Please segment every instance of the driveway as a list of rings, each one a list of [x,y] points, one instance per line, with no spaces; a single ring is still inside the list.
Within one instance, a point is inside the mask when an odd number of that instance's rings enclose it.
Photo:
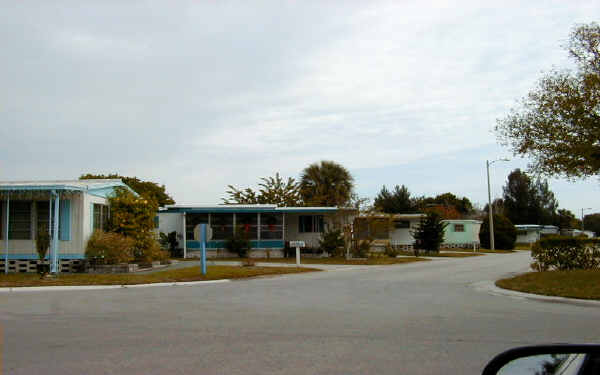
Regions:
[[[513,254],[491,255],[389,266],[376,266],[237,281],[210,285],[74,292],[18,293],[0,295],[0,319],[4,332],[4,364],[6,372],[12,374],[107,374],[112,373],[145,374],[477,374],[494,354],[513,346],[547,342],[595,342],[600,336],[599,307],[551,303],[489,294],[476,287],[479,283],[527,270],[530,260],[527,251]]]

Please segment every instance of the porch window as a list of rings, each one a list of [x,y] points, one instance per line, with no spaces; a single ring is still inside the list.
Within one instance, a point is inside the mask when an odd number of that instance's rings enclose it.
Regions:
[[[279,240],[283,239],[283,215],[280,213],[261,213],[261,220],[260,233],[261,239],[269,240],[271,239],[275,240]]]
[[[93,226],[94,230],[99,229],[104,231],[108,229],[109,209],[109,206],[100,204],[93,204],[93,216],[94,214]]]
[[[299,233],[322,233],[324,225],[323,224],[323,215],[308,215],[306,216],[299,216]]]
[[[32,238],[31,234],[32,228],[31,207],[33,202],[29,201],[11,201],[9,209],[9,239],[31,240]]]
[[[211,223],[213,238],[215,240],[225,240],[231,238],[233,235],[233,214],[229,213],[216,213],[211,215]]]
[[[194,230],[198,224],[208,224],[208,214],[188,213],[186,216],[186,240],[194,240]]]
[[[465,230],[464,224],[454,224],[454,232],[464,232]]]
[[[253,240],[258,239],[258,214],[254,213],[237,213],[236,216],[236,233],[240,233],[245,235],[248,239]]]

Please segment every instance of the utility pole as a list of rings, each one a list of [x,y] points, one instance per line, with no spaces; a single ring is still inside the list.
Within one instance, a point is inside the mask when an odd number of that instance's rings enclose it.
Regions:
[[[490,246],[491,250],[495,250],[494,234],[493,219],[493,211],[491,197],[490,179],[489,170],[490,165],[498,161],[509,161],[511,160],[506,158],[497,159],[492,161],[486,160],[487,179],[488,193],[488,204],[489,222],[490,242]]]

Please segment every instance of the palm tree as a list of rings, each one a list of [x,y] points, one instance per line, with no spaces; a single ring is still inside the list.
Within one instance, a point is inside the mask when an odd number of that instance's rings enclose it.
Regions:
[[[354,185],[353,178],[347,169],[341,165],[332,161],[322,161],[319,163],[313,163],[303,170],[300,181],[300,193],[306,206],[344,206],[348,204],[351,198]]]

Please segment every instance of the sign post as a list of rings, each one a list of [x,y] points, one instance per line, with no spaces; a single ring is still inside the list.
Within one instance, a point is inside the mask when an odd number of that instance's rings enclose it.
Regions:
[[[300,262],[300,249],[301,247],[305,247],[305,242],[303,241],[290,241],[290,247],[295,247],[296,249],[296,266],[300,267],[301,263]]]
[[[201,265],[202,275],[206,275],[207,272],[206,267],[206,252],[207,230],[207,224],[200,224],[200,230],[201,252]]]

